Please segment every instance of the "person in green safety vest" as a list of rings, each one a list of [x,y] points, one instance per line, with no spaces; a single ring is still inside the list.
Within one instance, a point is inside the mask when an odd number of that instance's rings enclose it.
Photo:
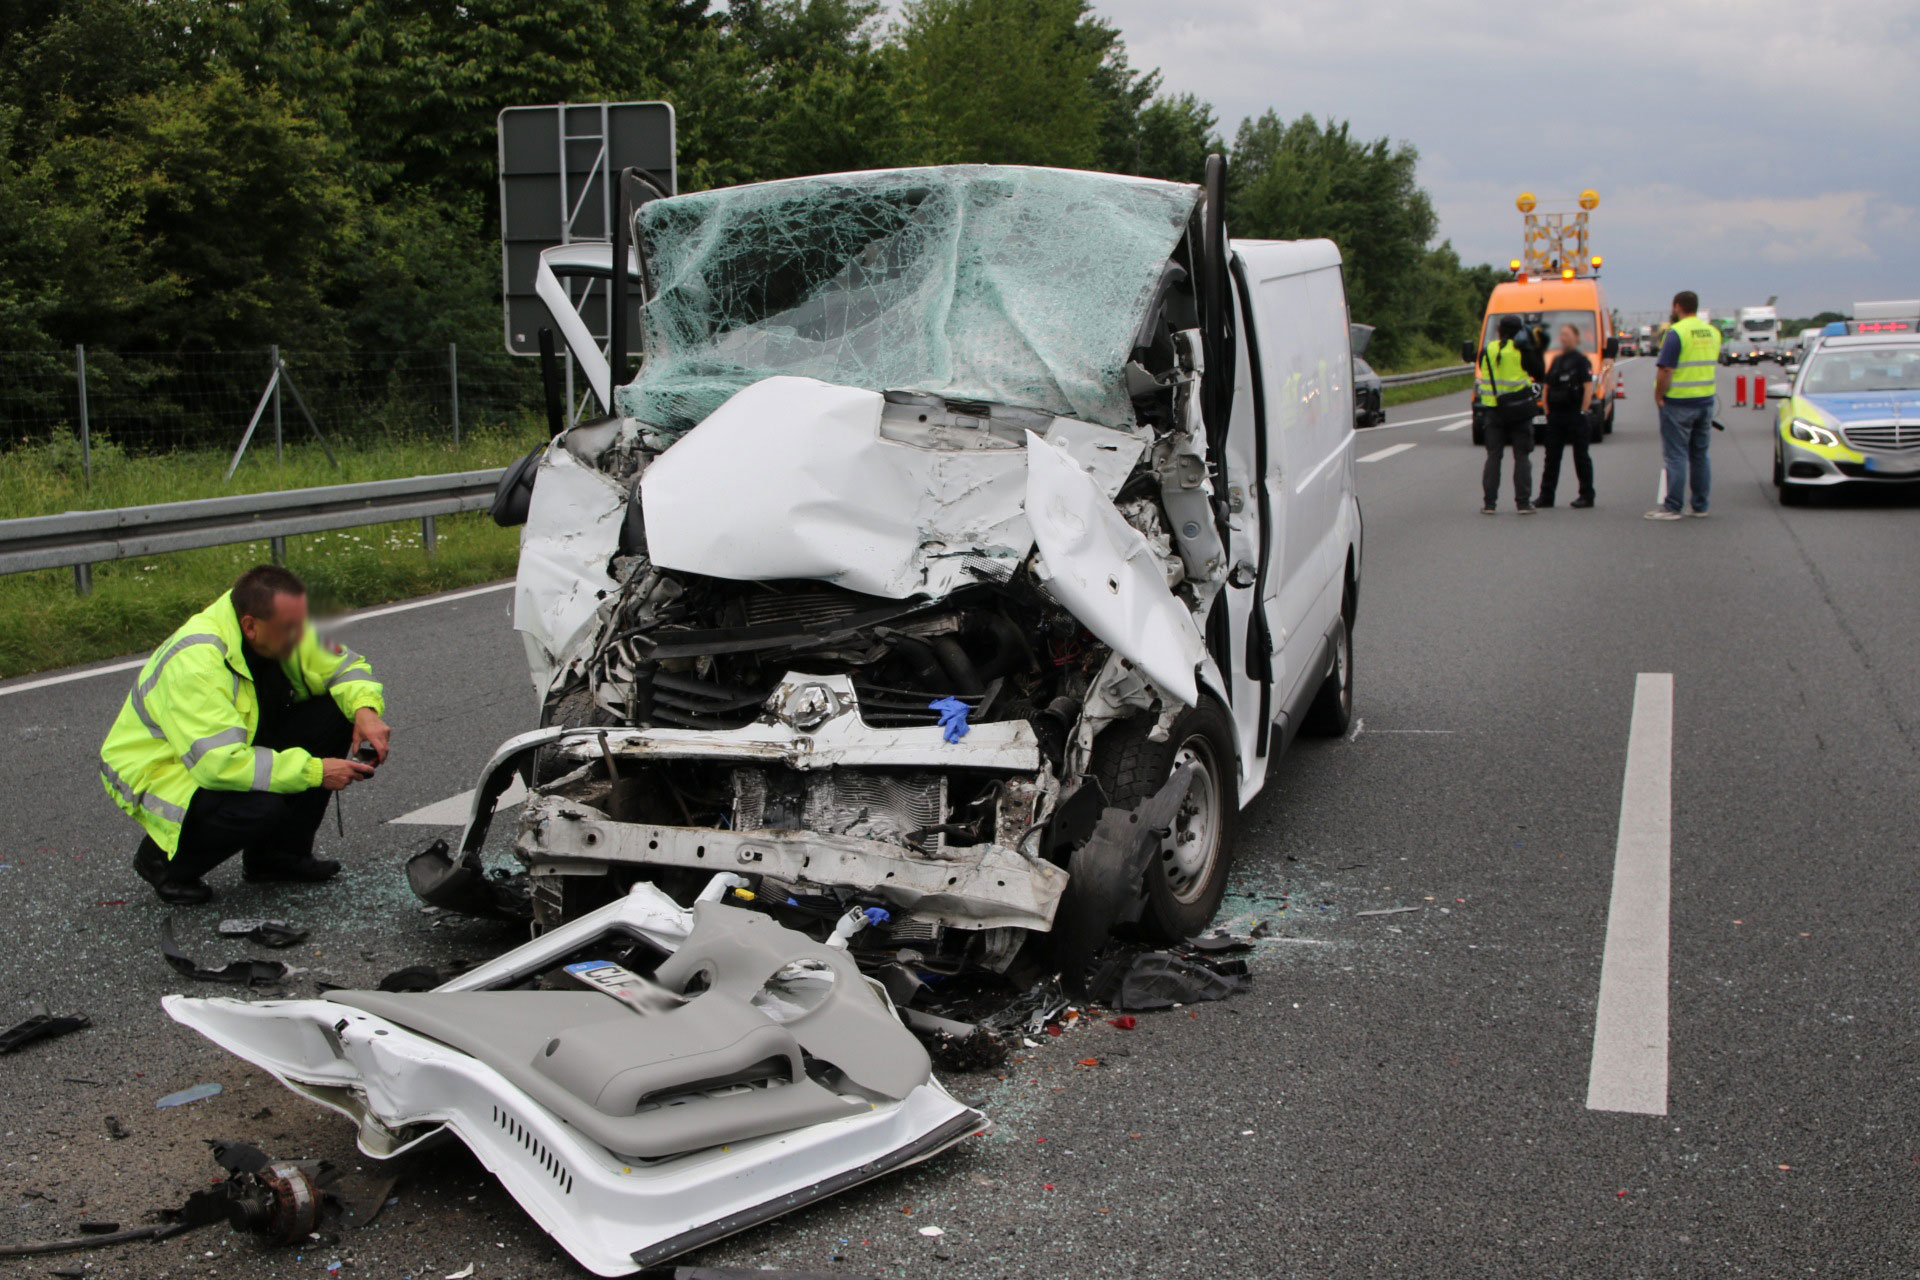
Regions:
[[[242,574],[232,589],[177,629],[143,665],[100,751],[100,779],[109,797],[145,830],[133,867],[167,904],[199,904],[213,897],[203,875],[239,852],[246,880],[311,882],[329,879],[340,863],[314,857],[313,841],[330,793],[371,777],[390,749],[383,691],[366,659],[338,645],[322,643],[308,623],[306,587],[297,576],[276,565],[261,565]]]
[[[1681,290],[1672,301],[1672,321],[1657,359],[1654,397],[1658,410],[1664,458],[1666,490],[1663,505],[1646,513],[1647,520],[1681,520],[1684,500],[1691,494],[1690,516],[1704,517],[1708,514],[1711,474],[1708,456],[1716,398],[1716,378],[1722,339],[1719,330],[1699,318],[1697,293]]]
[[[1483,471],[1483,514],[1496,515],[1504,452],[1511,447],[1514,457],[1513,478],[1516,508],[1521,515],[1533,514],[1531,452],[1533,443],[1532,422],[1538,404],[1527,394],[1544,376],[1544,363],[1538,346],[1522,337],[1522,319],[1510,313],[1499,320],[1497,338],[1482,349],[1476,366],[1476,396],[1485,413],[1484,438],[1487,456]],[[1523,401],[1517,404],[1502,404],[1501,396]]]

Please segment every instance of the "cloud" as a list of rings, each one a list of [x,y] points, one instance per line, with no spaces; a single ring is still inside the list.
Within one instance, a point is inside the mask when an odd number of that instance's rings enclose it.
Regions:
[[[1511,203],[1521,189],[1564,198],[1590,185],[1604,196],[1594,221],[1615,302],[1636,309],[1658,307],[1684,277],[1727,308],[1774,293],[1797,315],[1867,297],[1910,296],[1920,290],[1920,244],[1913,235],[1920,198],[1920,124],[1905,98],[1920,79],[1920,5],[1813,4],[1803,0],[1622,0],[1576,7],[1512,3],[1386,3],[1381,0],[1206,0],[1180,7],[1157,0],[1094,0],[1100,13],[1122,29],[1135,65],[1161,67],[1168,91],[1196,93],[1214,103],[1229,139],[1242,118],[1266,110],[1350,119],[1361,132],[1413,143],[1446,235],[1469,260],[1503,261],[1518,249],[1521,222]]]

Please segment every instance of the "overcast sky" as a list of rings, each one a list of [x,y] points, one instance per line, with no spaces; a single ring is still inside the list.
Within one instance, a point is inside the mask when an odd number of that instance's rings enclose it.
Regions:
[[[1525,189],[1566,204],[1585,186],[1600,191],[1592,247],[1605,257],[1609,302],[1625,312],[1662,308],[1675,290],[1692,286],[1716,312],[1778,296],[1783,316],[1848,309],[1854,300],[1920,297],[1920,9],[1908,0],[1618,0],[1562,5],[1349,0],[1094,0],[1098,10],[1121,28],[1136,66],[1162,68],[1168,90],[1193,92],[1213,103],[1229,142],[1242,117],[1273,107],[1287,120],[1304,113],[1348,119],[1363,136],[1409,141],[1420,150],[1420,178],[1439,210],[1440,230],[1468,261],[1505,262],[1519,253],[1521,223],[1513,199]]]

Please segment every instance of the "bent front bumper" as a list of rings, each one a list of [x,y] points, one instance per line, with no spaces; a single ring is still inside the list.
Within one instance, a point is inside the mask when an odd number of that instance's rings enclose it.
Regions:
[[[603,874],[615,865],[639,865],[766,876],[805,889],[858,888],[927,923],[966,929],[1009,927],[1048,931],[1069,876],[1062,868],[994,844],[949,850],[942,858],[919,855],[899,845],[845,835],[785,830],[730,831],[725,829],[616,822],[592,807],[559,797],[543,797],[527,803],[516,851],[535,877]]]

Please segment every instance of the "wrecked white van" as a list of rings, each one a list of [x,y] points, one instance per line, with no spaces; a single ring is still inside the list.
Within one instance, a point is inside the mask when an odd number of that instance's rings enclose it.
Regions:
[[[505,742],[487,766],[460,846],[419,855],[408,868],[417,893],[442,907],[530,916],[538,932],[605,906],[644,881],[685,902],[718,871],[746,877],[734,898],[820,937],[856,918],[851,949],[871,969],[1004,971],[1030,942],[1055,961],[1091,950],[1119,922],[1171,939],[1204,930],[1224,893],[1235,818],[1296,732],[1342,733],[1351,717],[1362,528],[1353,475],[1352,360],[1339,254],[1330,242],[1227,241],[1217,161],[1206,188],[1059,169],[969,166],[819,176],[657,199],[634,211],[630,286],[639,294],[639,372],[598,354],[562,300],[555,315],[608,414],[561,432],[504,487],[505,519],[525,518],[515,605],[546,727]],[[522,869],[482,864],[494,804],[516,777],[529,787],[512,850]],[[547,268],[610,275],[613,250],[572,245]]]

